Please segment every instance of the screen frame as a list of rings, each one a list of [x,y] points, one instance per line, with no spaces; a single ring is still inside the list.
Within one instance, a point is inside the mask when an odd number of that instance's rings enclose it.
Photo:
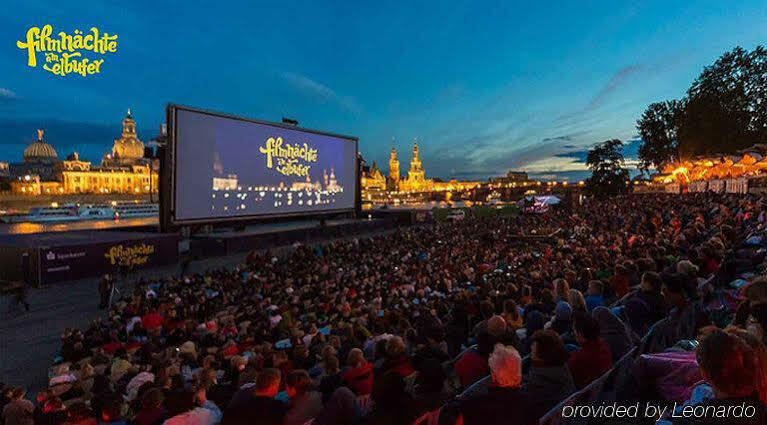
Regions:
[[[250,118],[177,104],[167,104],[166,111],[167,142],[164,156],[165,160],[161,171],[165,174],[165,178],[161,178],[160,186],[164,185],[166,189],[160,188],[162,204],[160,209],[164,216],[160,219],[164,227],[213,224],[220,223],[255,222],[270,219],[289,217],[293,218],[302,217],[311,217],[350,213],[358,213],[360,209],[360,192],[359,141],[358,137],[300,127],[292,125]],[[221,118],[230,119],[307,133],[332,137],[354,144],[354,157],[355,163],[354,170],[354,206],[350,208],[337,208],[320,210],[279,213],[252,214],[228,217],[224,216],[187,219],[177,219],[176,214],[176,196],[178,172],[176,157],[178,138],[177,113],[181,110]]]

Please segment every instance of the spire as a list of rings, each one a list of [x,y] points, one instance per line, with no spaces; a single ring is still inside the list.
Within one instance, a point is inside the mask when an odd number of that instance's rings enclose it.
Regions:
[[[44,130],[42,129],[37,129],[38,139],[38,141],[42,141],[43,139]]]
[[[129,108],[128,107],[127,112],[126,118],[132,118],[131,109]]]

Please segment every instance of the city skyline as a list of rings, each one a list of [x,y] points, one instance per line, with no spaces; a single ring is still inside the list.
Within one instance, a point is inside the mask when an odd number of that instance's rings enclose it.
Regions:
[[[223,10],[211,10],[197,3],[180,10],[172,5],[72,4],[14,1],[0,16],[0,38],[6,47],[0,57],[4,73],[0,80],[0,161],[15,162],[41,127],[62,157],[74,151],[95,161],[109,148],[127,107],[134,110],[140,139],[148,141],[158,134],[167,101],[271,121],[287,117],[298,119],[300,126],[358,136],[364,159],[385,169],[394,136],[398,151],[405,151],[417,136],[428,178],[485,179],[511,170],[526,170],[534,177],[578,180],[586,174],[583,162],[588,146],[615,137],[627,142],[626,156],[631,159],[637,146],[634,124],[649,103],[682,96],[692,80],[721,54],[737,45],[750,49],[767,39],[767,9],[762,2],[675,4],[664,2],[618,5],[609,2],[560,4],[555,11],[548,6],[499,4],[478,8],[470,2],[390,6],[299,3],[284,5],[246,3]],[[61,77],[27,66],[25,52],[15,46],[29,28],[46,24],[66,32],[95,26],[117,36],[117,51],[107,58],[99,75]],[[228,25],[204,25],[217,21]],[[254,19],[266,26],[252,25]]]

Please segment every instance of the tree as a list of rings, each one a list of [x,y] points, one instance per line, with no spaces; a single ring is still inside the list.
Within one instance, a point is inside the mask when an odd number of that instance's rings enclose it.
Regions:
[[[678,135],[680,153],[684,156],[733,152],[767,140],[767,51],[762,46],[758,46],[750,52],[740,47],[724,54],[711,66],[706,67],[688,90],[685,108],[679,122]]]
[[[655,103],[649,106],[637,122],[637,129],[644,140],[638,153],[644,169],[689,156],[733,153],[757,143],[767,142],[767,49],[758,45],[752,52],[739,47],[725,53],[710,66],[705,67],[689,89],[685,98],[679,101],[670,101]]]
[[[612,139],[604,142],[593,147],[589,150],[587,155],[586,164],[592,173],[591,177],[587,180],[587,190],[594,195],[599,196],[610,196],[625,192],[627,189],[627,184],[629,180],[629,173],[624,167],[624,158],[622,153],[623,143],[617,139]]]
[[[651,167],[659,168],[662,164],[679,160],[677,132],[684,105],[683,101],[672,100],[654,103],[648,106],[639,120],[636,127],[642,140],[638,153],[640,168],[646,171]]]

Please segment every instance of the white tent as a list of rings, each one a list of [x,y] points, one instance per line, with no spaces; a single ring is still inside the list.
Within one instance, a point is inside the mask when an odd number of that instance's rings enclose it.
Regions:
[[[519,206],[524,208],[525,204],[533,201],[532,208],[529,208],[530,212],[544,212],[548,210],[550,206],[559,204],[562,200],[556,196],[550,195],[545,196],[527,196],[519,200],[517,203]]]

